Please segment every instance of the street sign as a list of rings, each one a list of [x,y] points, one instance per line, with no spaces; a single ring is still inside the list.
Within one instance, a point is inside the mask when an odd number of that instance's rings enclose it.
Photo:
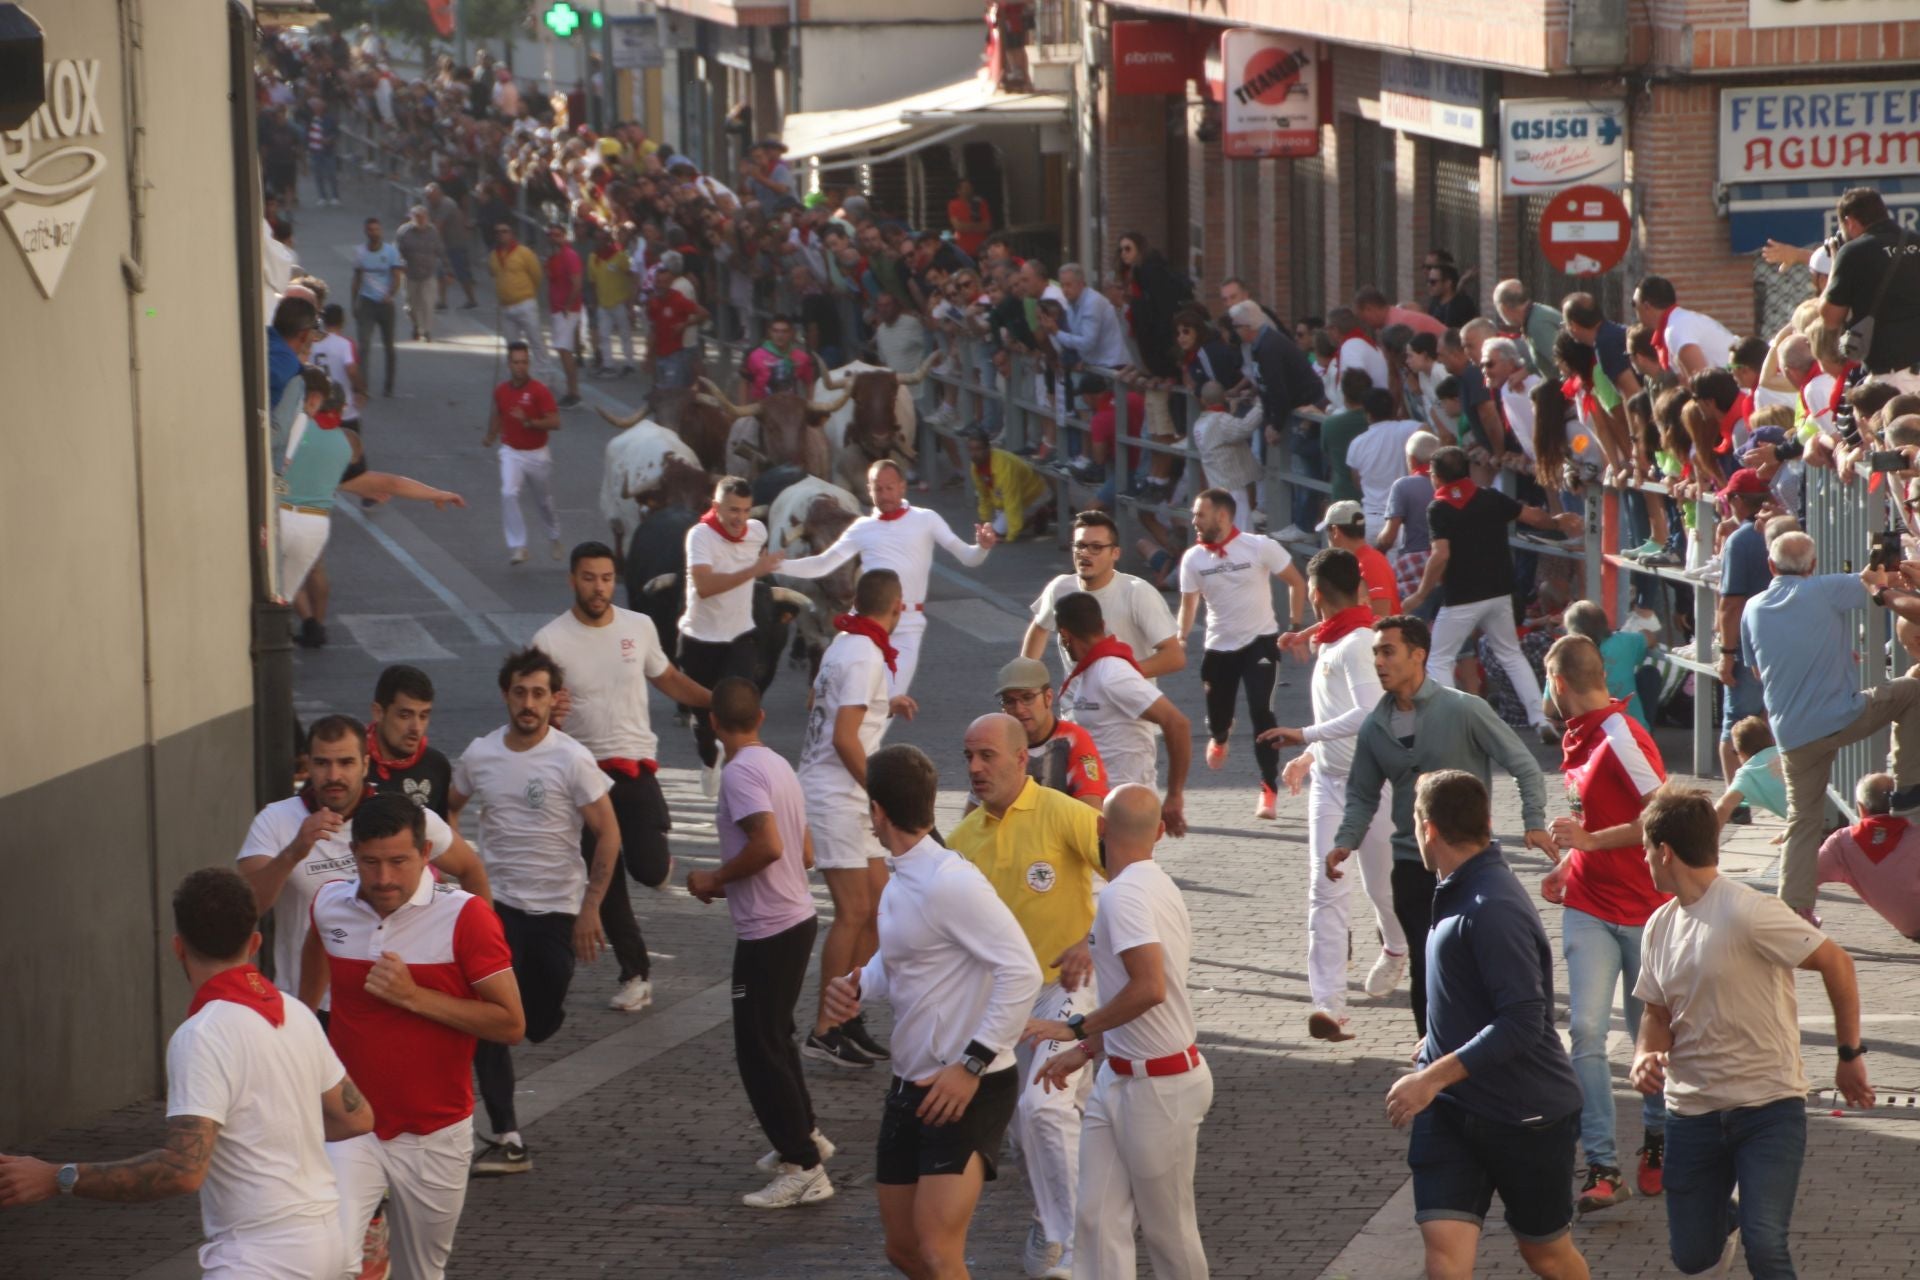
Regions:
[[[1631,234],[1631,218],[1620,196],[1602,187],[1585,185],[1570,188],[1553,196],[1539,223],[1539,240],[1544,257],[1557,270],[1570,275],[1597,275],[1615,268],[1624,258]]]
[[[1319,68],[1312,40],[1253,29],[1233,29],[1221,33],[1221,61],[1223,72],[1223,155],[1232,158],[1296,157],[1316,155],[1320,147]]]

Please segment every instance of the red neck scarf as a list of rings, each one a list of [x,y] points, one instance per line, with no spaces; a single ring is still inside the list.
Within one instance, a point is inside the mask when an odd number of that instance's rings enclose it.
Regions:
[[[367,737],[370,762],[378,772],[381,780],[387,780],[393,771],[403,771],[412,767],[420,761],[427,747],[427,736],[423,734],[419,745],[411,755],[403,759],[386,759],[382,753],[381,741],[374,725],[368,724]]]
[[[1720,443],[1715,447],[1715,452],[1724,455],[1731,453],[1733,446],[1737,427],[1749,419],[1754,408],[1753,394],[1742,389],[1731,408],[1722,417],[1722,434]]]
[[[253,1010],[278,1029],[285,1021],[284,996],[260,972],[251,962],[221,972],[204,982],[196,991],[188,1009],[189,1019],[209,1003],[218,1000],[228,1001]]]
[[[1827,405],[1830,420],[1836,415],[1845,397],[1848,387],[1848,379],[1853,371],[1858,366],[1857,362],[1849,362],[1834,379],[1834,385]]]
[[[836,616],[832,622],[836,630],[845,633],[864,636],[877,645],[890,673],[897,671],[897,651],[891,643],[889,634],[879,623],[857,614],[849,613]]]
[[[985,466],[974,466],[978,484],[982,492],[992,494],[995,488],[992,472],[991,462]]]
[[[1411,463],[1411,470],[1410,474],[1418,476],[1430,476],[1431,470],[1431,465],[1430,461],[1424,463],[1415,461]]]
[[[1651,328],[1651,342],[1662,369],[1671,371],[1674,367],[1673,353],[1669,349],[1665,334],[1669,319],[1677,307],[1671,307],[1662,312],[1658,320]]]
[[[1590,421],[1599,416],[1599,404],[1591,386],[1585,379],[1575,375],[1565,380],[1561,386],[1563,396],[1575,407],[1576,411]]]
[[[902,501],[899,507],[891,511],[881,511],[876,509],[876,517],[882,521],[893,521],[903,518],[911,508],[909,503]]]
[[[1224,559],[1227,553],[1226,548],[1241,534],[1236,526],[1230,526],[1230,530],[1227,536],[1218,542],[1201,541],[1201,545],[1208,551],[1217,557]]]
[[[729,542],[737,543],[742,541],[746,535],[745,528],[737,535],[728,530],[713,509],[710,508],[699,517],[699,522],[717,533]]]
[[[1469,477],[1443,485],[1436,485],[1435,498],[1459,510],[1465,507],[1477,491],[1477,484]]]
[[[1849,828],[1849,833],[1868,859],[1877,865],[1895,848],[1910,824],[1907,819],[1886,815],[1869,815]]]
[[[1103,658],[1116,657],[1123,659],[1138,672],[1140,668],[1129,645],[1109,634],[1091,646],[1085,657],[1078,662],[1062,682],[1060,697],[1064,698],[1067,689],[1075,679],[1094,663]]]
[[[1323,646],[1334,643],[1355,631],[1372,628],[1375,617],[1372,607],[1367,604],[1357,604],[1340,610],[1318,624],[1313,630],[1313,641]]]
[[[1359,339],[1378,350],[1378,344],[1371,334],[1363,328],[1354,328],[1343,333],[1340,338],[1342,346],[1347,340]]]

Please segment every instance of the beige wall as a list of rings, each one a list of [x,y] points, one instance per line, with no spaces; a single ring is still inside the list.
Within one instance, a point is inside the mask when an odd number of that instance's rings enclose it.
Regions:
[[[978,0],[914,0],[908,5],[896,0],[802,0],[802,18],[808,22],[841,21],[899,22],[907,18],[916,21],[967,20],[979,25],[984,39],[984,5]]]

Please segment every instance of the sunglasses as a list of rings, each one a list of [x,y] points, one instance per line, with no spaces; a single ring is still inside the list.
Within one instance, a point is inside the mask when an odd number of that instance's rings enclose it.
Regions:
[[[1072,545],[1073,550],[1090,552],[1112,550],[1117,547],[1117,543],[1107,544],[1093,544],[1075,541]]]

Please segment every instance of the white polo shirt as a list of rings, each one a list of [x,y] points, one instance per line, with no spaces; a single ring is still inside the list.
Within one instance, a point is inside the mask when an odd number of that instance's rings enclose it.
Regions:
[[[1229,652],[1240,649],[1262,636],[1277,635],[1279,628],[1274,610],[1272,576],[1291,564],[1291,556],[1284,546],[1262,535],[1237,531],[1217,553],[1198,541],[1183,554],[1178,575],[1182,593],[1198,593],[1206,602],[1205,647],[1211,651]]]
[[[1178,1054],[1196,1043],[1196,1027],[1189,996],[1187,979],[1192,949],[1191,921],[1179,888],[1155,860],[1148,859],[1126,866],[1098,894],[1090,944],[1097,991],[1113,994],[1122,990],[1130,980],[1123,957],[1127,951],[1149,944],[1160,944],[1165,977],[1163,1001],[1132,1020],[1102,1033],[1103,1048],[1109,1056],[1144,1061]]]
[[[1108,773],[1110,789],[1130,782],[1158,788],[1155,727],[1140,717],[1163,695],[1127,661],[1113,656],[1096,660],[1063,690],[1058,703],[1058,715],[1081,725],[1092,737]]]
[[[1669,312],[1664,333],[1667,348],[1674,362],[1675,372],[1680,372],[1679,356],[1686,346],[1697,346],[1704,358],[1709,369],[1725,367],[1730,359],[1731,351],[1737,340],[1728,329],[1710,316],[1676,306]]]
[[[810,803],[856,804],[864,812],[867,800],[864,788],[854,780],[833,746],[834,724],[840,709],[861,704],[865,709],[858,736],[867,756],[878,750],[888,726],[892,684],[881,650],[866,636],[841,632],[824,652],[814,684],[797,773]]]
[[[566,721],[566,734],[598,760],[613,759],[654,760],[657,752],[657,737],[651,728],[648,681],[663,675],[670,665],[661,648],[653,621],[646,616],[614,605],[612,622],[598,628],[583,624],[569,610],[542,627],[533,637],[533,644],[552,656],[562,669],[564,686],[571,696],[572,706]]]
[[[1309,684],[1315,723],[1302,728],[1304,740],[1313,747],[1314,769],[1325,775],[1344,779],[1351,769],[1359,729],[1384,696],[1370,653],[1377,634],[1372,627],[1363,627],[1320,649]]]
[[[167,1052],[168,1116],[199,1116],[221,1125],[199,1193],[204,1235],[209,1243],[288,1226],[292,1219],[337,1219],[340,1205],[334,1175],[326,1155],[321,1100],[346,1074],[313,1013],[296,999],[283,999],[283,1022],[277,1028],[255,1009],[227,1000],[210,1001],[172,1033]]]
[[[610,791],[611,782],[584,746],[562,731],[551,728],[540,742],[524,752],[506,747],[504,727],[473,741],[454,766],[452,787],[482,807],[479,846],[495,901],[531,913],[579,913],[587,882],[587,865],[581,854],[582,809]]]
[[[346,817],[341,828],[320,841],[289,874],[272,908],[275,925],[273,952],[275,985],[288,994],[298,994],[302,951],[307,935],[311,904],[320,887],[328,883],[356,878],[357,870],[351,853],[351,816]],[[304,795],[295,795],[265,806],[253,820],[235,862],[257,857],[273,858],[293,842],[305,820],[315,811]],[[453,830],[434,811],[424,809],[429,860],[438,859],[451,849]],[[362,795],[376,791],[371,782]]]
[[[691,569],[702,564],[723,575],[751,567],[768,546],[768,532],[762,521],[750,519],[740,540],[735,542],[700,521],[690,526],[685,539],[685,559],[689,571],[684,612],[678,624],[680,633],[692,639],[709,643],[727,643],[752,630],[753,581],[744,582],[729,590],[702,599],[693,585]]]
[[[1161,592],[1150,583],[1134,575],[1116,572],[1105,586],[1089,592],[1100,604],[1108,632],[1130,646],[1137,662],[1147,660],[1158,644],[1176,634],[1175,620]],[[1051,580],[1031,605],[1032,621],[1045,630],[1057,632],[1054,609],[1061,596],[1086,591],[1075,574],[1062,574]],[[1058,642],[1062,671],[1070,671],[1074,664],[1065,651],[1064,642]]]

